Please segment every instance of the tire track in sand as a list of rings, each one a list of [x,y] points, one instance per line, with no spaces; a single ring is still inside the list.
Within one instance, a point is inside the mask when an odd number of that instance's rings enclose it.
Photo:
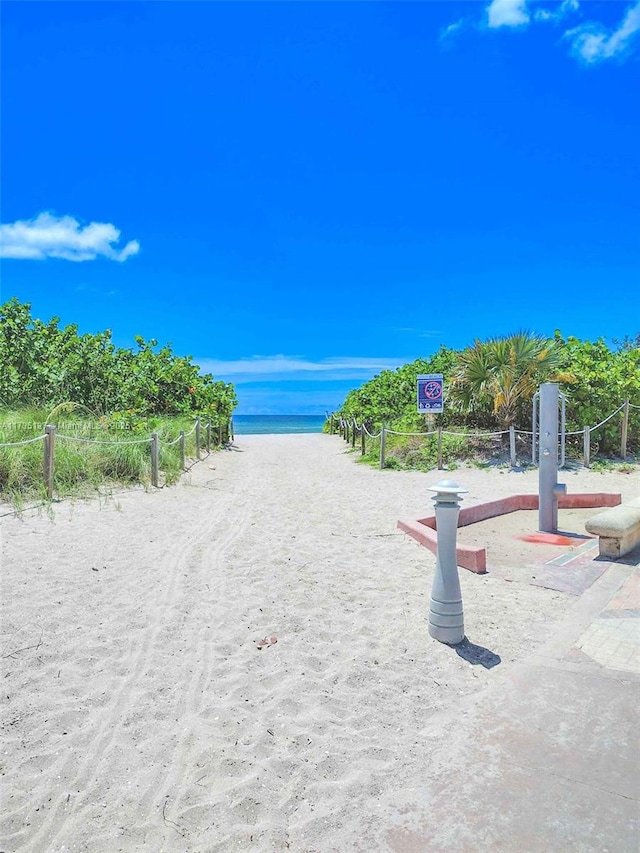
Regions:
[[[220,503],[214,516],[210,515],[210,497],[206,496],[206,513],[199,514],[206,519],[196,531],[190,530],[189,537],[183,541],[178,540],[175,548],[167,553],[156,575],[160,579],[149,607],[157,616],[144,630],[144,637],[134,637],[121,659],[127,666],[127,672],[103,712],[99,727],[86,748],[84,757],[77,766],[77,755],[69,754],[58,775],[65,780],[66,786],[50,804],[43,821],[24,847],[17,849],[16,853],[53,850],[55,842],[63,831],[67,837],[74,838],[73,827],[87,819],[101,775],[100,770],[119,735],[122,721],[133,709],[136,694],[134,687],[150,664],[159,634],[177,610],[184,585],[185,568],[191,564],[193,555],[215,537],[216,528],[221,524],[224,531],[217,546],[220,551],[239,534],[238,516],[229,512],[229,500]],[[68,790],[79,791],[70,812],[67,806]],[[163,513],[170,511],[170,506],[164,506]],[[162,525],[165,519],[158,517],[158,523]]]
[[[187,663],[182,669],[182,673],[188,677],[178,686],[182,694],[177,710],[178,718],[184,721],[178,740],[170,755],[170,768],[160,787],[155,783],[150,785],[140,799],[138,812],[141,823],[155,821],[173,792],[183,789],[183,781],[190,768],[189,762],[185,759],[190,753],[189,742],[193,739],[197,742],[197,734],[191,724],[198,716],[202,710],[204,698],[210,695],[208,688],[215,678],[218,662],[214,655],[215,629],[205,627],[216,620],[216,611],[220,609],[223,598],[219,591],[230,581],[224,572],[224,560],[231,546],[245,536],[255,501],[248,497],[247,490],[256,491],[250,477],[246,475],[239,478],[231,501],[227,501],[228,526],[226,530],[207,551],[206,566],[216,580],[208,596],[198,601],[198,611],[192,613],[189,625],[186,659],[194,664],[192,671],[187,673]]]

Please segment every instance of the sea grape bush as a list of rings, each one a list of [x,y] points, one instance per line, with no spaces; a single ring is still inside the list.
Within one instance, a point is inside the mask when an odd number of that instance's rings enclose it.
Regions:
[[[226,424],[237,403],[234,387],[207,374],[202,375],[190,356],[177,356],[169,344],[159,347],[157,340],[135,337],[136,348],[115,348],[109,330],[95,334],[79,334],[76,324],[60,327],[58,317],[45,322],[31,317],[31,306],[14,298],[0,306],[0,407],[7,409],[34,407],[50,409],[64,402],[71,402],[96,416],[107,416],[134,419],[158,415],[198,415],[209,418],[214,425]]]
[[[574,337],[564,338],[558,330],[553,338],[547,339],[525,332],[506,337],[474,342],[471,347],[458,351],[443,347],[432,357],[419,359],[394,371],[387,370],[350,392],[336,414],[365,422],[370,429],[385,425],[403,432],[428,431],[424,417],[416,413],[416,378],[421,373],[442,373],[444,378],[445,412],[434,417],[432,426],[440,426],[448,430],[498,431],[507,429],[512,423],[518,430],[530,430],[533,395],[543,381],[556,381],[567,398],[567,431],[578,431],[586,425],[595,426],[627,399],[640,406],[640,336],[617,343],[611,349],[604,340],[582,341]],[[620,450],[620,415],[594,433],[599,454],[614,455]],[[640,410],[632,408],[629,416],[628,451],[633,452],[640,448]]]
[[[416,381],[418,375],[429,373],[441,373],[446,377],[450,376],[455,364],[456,351],[441,346],[437,353],[428,359],[420,358],[393,371],[389,370],[384,371],[360,387],[349,392],[338,414],[348,418],[354,417],[372,427],[392,423],[402,426],[410,431],[424,429],[424,420],[415,410]]]
[[[614,343],[615,349],[610,349],[604,340],[582,341],[574,337],[563,338],[558,331],[555,336],[561,348],[564,368],[574,374],[577,381],[560,386],[567,397],[567,430],[572,431],[598,424],[622,402],[627,399],[636,406],[640,404],[640,334],[636,338]],[[598,429],[595,435],[601,454],[614,454],[620,443],[620,415]],[[628,439],[629,449],[637,451],[640,447],[640,409],[630,408]]]

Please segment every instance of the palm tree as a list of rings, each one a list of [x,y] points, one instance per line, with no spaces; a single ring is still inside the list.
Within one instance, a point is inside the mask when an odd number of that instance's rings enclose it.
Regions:
[[[473,345],[459,354],[458,363],[451,378],[451,395],[463,411],[486,410],[490,408],[501,429],[507,429],[522,412],[524,406],[530,403],[540,383],[546,381],[572,382],[574,378],[571,374],[561,371],[561,349],[558,341],[523,331],[511,336],[494,338],[484,342],[476,340]]]

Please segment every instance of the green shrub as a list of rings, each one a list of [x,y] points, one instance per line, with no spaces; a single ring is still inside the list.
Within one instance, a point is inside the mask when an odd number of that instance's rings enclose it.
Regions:
[[[378,433],[383,424],[397,432],[427,432],[425,417],[416,412],[416,379],[420,373],[441,373],[444,377],[445,411],[431,419],[431,428],[441,427],[447,431],[463,433],[502,431],[512,424],[520,431],[518,453],[531,457],[521,433],[531,430],[532,396],[541,381],[557,381],[566,398],[567,431],[575,432],[587,425],[595,427],[627,399],[633,404],[629,412],[627,451],[632,456],[640,450],[640,336],[608,347],[602,338],[595,342],[581,341],[572,337],[564,339],[558,331],[554,338],[547,340],[528,333],[480,342],[460,352],[442,348],[431,357],[417,360],[394,371],[386,370],[348,393],[336,415],[365,422],[371,432]],[[478,458],[495,463],[508,455],[508,438],[505,433],[501,439],[443,436],[443,465]],[[436,439],[387,436],[386,458],[398,460],[390,464],[425,469],[437,465]],[[591,456],[614,456],[619,453],[622,416],[620,412],[592,432]],[[583,453],[582,433],[567,437],[566,458],[581,458]],[[367,440],[366,460],[374,465],[379,458],[379,441]]]

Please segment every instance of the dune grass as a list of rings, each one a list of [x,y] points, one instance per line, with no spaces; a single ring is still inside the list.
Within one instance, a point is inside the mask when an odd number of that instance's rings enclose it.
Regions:
[[[84,413],[59,407],[59,412],[28,409],[0,412],[0,498],[17,505],[29,500],[45,500],[47,495],[43,472],[44,428],[47,423],[56,425],[54,476],[54,491],[57,496],[80,496],[98,492],[107,492],[117,485],[151,484],[151,434],[157,432],[159,440],[159,465],[161,482],[168,485],[176,482],[182,472],[180,444],[177,440],[181,431],[185,432],[185,456],[187,460],[196,458],[194,418],[181,417],[138,419],[124,416],[88,417]],[[217,429],[212,431],[212,450],[219,437]],[[206,431],[204,422],[201,429],[201,444],[204,448]],[[21,443],[36,438],[40,439],[27,444]]]

